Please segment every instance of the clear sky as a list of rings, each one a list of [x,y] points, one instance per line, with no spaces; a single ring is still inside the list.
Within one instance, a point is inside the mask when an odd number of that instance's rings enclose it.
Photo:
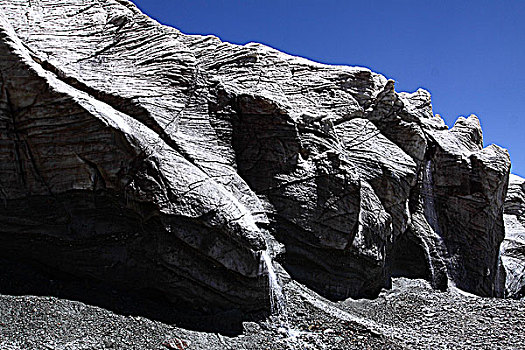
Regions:
[[[387,1],[305,0],[133,0],[143,11],[160,22],[173,26],[186,33],[199,34],[213,34],[225,41],[241,44],[253,41],[263,43],[285,52],[325,63],[364,66],[395,80],[397,91],[413,91],[420,87],[429,90],[432,94],[434,112],[442,115],[450,127],[459,115],[476,114],[480,118],[484,132],[485,145],[495,143],[509,150],[513,164],[512,172],[525,177],[525,0],[481,0],[471,1],[391,0]]]

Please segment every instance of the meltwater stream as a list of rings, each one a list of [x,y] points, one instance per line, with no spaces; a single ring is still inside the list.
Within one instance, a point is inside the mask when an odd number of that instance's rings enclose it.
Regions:
[[[270,301],[271,313],[279,315],[286,317],[286,311],[287,313],[285,295],[284,297],[283,291],[278,279],[270,256],[266,250],[261,253],[261,264],[265,267],[268,274],[269,285]]]
[[[440,231],[439,223],[434,201],[434,185],[432,171],[432,161],[427,159],[423,175],[422,190],[424,209],[424,215],[432,230],[430,239],[434,241],[437,253],[440,259],[445,262],[447,273],[447,277],[449,284],[452,288],[456,287],[455,281],[451,277],[451,273],[453,273],[450,259],[448,256],[448,251]],[[428,250],[426,253],[433,280],[435,273],[430,254],[430,248],[423,238],[423,243]]]
[[[428,223],[437,235],[440,236],[440,233],[437,215],[435,208],[434,201],[433,181],[432,168],[431,170],[432,164],[431,160],[428,160],[425,165],[425,171],[423,175],[422,191],[423,195],[424,203],[424,214],[426,219]]]
[[[496,263],[496,270],[495,283],[493,289],[493,295],[495,296],[504,297],[505,291],[505,281],[501,280],[505,278],[501,276],[501,267],[500,265],[502,264],[501,259],[501,247],[498,251],[498,253]]]
[[[304,332],[291,328],[288,317],[287,302],[273,265],[272,260],[267,251],[261,251],[261,273],[267,272],[269,285],[270,308],[271,314],[276,316],[278,321],[278,332],[284,335],[286,338],[285,340],[290,348],[295,349],[297,345],[298,336]]]

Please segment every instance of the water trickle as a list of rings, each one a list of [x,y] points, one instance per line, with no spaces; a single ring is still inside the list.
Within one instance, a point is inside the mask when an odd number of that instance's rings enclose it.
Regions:
[[[441,234],[437,213],[435,207],[434,197],[432,167],[432,160],[427,160],[423,174],[422,193],[424,208],[424,215],[428,223],[432,229],[431,235],[436,247],[436,251],[440,259],[445,262],[447,269],[447,278],[450,286],[455,288],[455,282],[451,277],[452,267],[447,248]],[[423,242],[427,251],[427,257],[430,268],[432,283],[434,283],[435,271],[430,254],[430,248],[423,238]]]
[[[273,314],[286,316],[286,301],[284,296],[283,291],[278,279],[271,259],[267,251],[262,251],[261,256],[261,264],[262,270],[265,268],[268,275],[271,313]]]
[[[498,254],[496,262],[496,270],[495,283],[494,288],[493,295],[497,297],[504,297],[504,291],[505,287],[502,282],[501,277],[502,279],[501,272],[501,250],[498,250]]]
[[[425,217],[427,221],[433,230],[440,236],[439,226],[438,221],[437,214],[435,209],[433,187],[433,177],[431,168],[432,164],[431,160],[427,160],[425,167],[425,170],[423,178],[423,186],[422,190],[424,201],[424,211]]]
[[[289,349],[303,348],[302,343],[299,337],[306,333],[292,328],[290,325],[287,313],[287,303],[281,284],[280,284],[274,268],[272,260],[267,251],[261,251],[261,273],[267,273],[269,282],[270,310],[272,314],[276,316],[274,320],[277,324],[277,332],[285,337],[283,339]]]

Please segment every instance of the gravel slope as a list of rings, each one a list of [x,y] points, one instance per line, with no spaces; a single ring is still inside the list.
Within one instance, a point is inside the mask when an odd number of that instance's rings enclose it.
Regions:
[[[382,292],[379,298],[372,300],[349,300],[337,303],[328,302],[303,286],[293,282],[288,283],[285,289],[289,308],[288,322],[274,317],[260,322],[244,322],[242,334],[234,336],[227,336],[216,333],[192,331],[142,317],[121,315],[99,307],[90,306],[80,302],[50,297],[0,295],[0,349],[224,349],[525,349],[525,301],[482,298],[463,294],[458,291],[438,292],[431,290],[426,282],[418,280],[396,279],[392,290]],[[285,329],[286,323],[291,330],[288,334]]]

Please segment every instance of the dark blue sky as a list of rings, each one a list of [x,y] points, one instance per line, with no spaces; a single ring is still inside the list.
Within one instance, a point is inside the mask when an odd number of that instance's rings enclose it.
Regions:
[[[449,126],[461,115],[476,114],[480,118],[484,132],[485,144],[495,143],[509,150],[513,164],[512,172],[525,176],[525,85],[525,0],[461,1],[392,0],[388,1],[302,0],[293,1],[279,0],[133,0],[143,11],[160,22],[176,27],[186,33],[213,34],[225,41],[242,44],[252,41],[264,43],[285,52],[325,63],[365,66],[396,81],[396,91],[413,91],[422,86],[432,93],[434,112],[442,115]]]

